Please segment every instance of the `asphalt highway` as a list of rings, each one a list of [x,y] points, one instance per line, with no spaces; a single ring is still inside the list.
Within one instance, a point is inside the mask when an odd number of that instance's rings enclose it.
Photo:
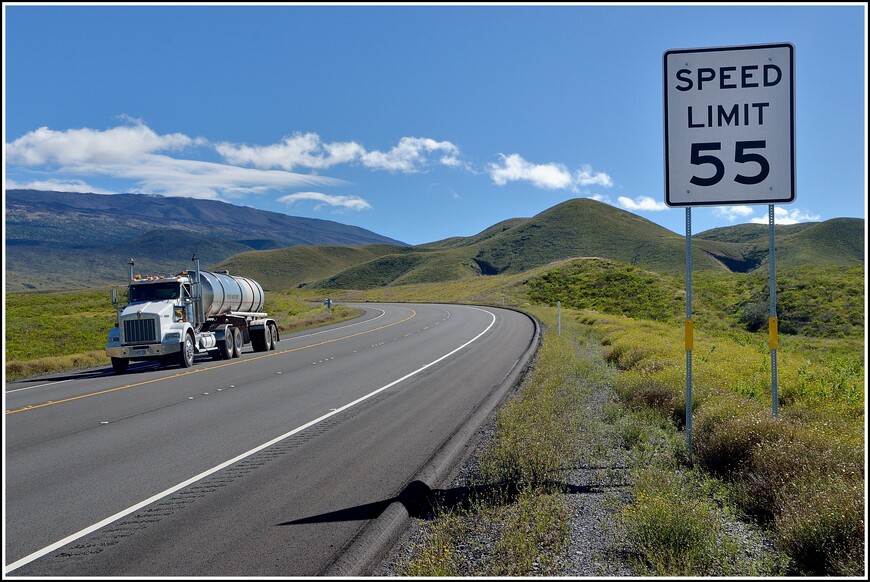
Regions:
[[[535,346],[535,323],[522,313],[496,308],[447,305],[360,304],[366,315],[350,322],[283,337],[275,352],[255,353],[247,346],[240,359],[216,361],[200,356],[192,368],[160,367],[150,363],[132,364],[128,374],[117,376],[108,368],[7,384],[4,397],[5,576],[315,576],[333,572],[373,536],[366,536],[419,480],[422,471],[451,444],[485,403],[497,400]]]

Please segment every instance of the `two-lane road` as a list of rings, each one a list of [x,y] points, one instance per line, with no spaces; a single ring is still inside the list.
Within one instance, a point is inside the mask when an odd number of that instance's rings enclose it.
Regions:
[[[240,359],[225,361],[200,360],[190,369],[132,366],[129,374],[116,377],[109,368],[35,382],[8,383],[5,394],[5,574],[12,576],[302,576],[322,574],[439,451],[484,401],[491,401],[509,373],[527,358],[535,341],[535,325],[527,316],[508,310],[465,306],[364,304],[364,317],[326,329],[284,337],[275,352],[245,352]]]

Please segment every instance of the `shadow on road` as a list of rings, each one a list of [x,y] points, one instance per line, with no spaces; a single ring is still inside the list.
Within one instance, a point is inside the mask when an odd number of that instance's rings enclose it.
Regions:
[[[384,500],[338,510],[277,524],[281,526],[377,519],[392,502],[399,502],[403,504],[411,517],[428,520],[435,518],[440,513],[456,509],[469,510],[477,499],[489,506],[496,505],[505,505],[515,501],[521,490],[516,482],[505,482],[447,489],[432,489],[424,482],[416,480],[407,485],[398,496]],[[590,493],[591,487],[552,482],[544,482],[542,486],[570,494]]]

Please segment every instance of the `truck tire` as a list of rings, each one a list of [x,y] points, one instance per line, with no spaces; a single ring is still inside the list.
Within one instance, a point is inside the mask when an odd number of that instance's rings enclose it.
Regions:
[[[255,352],[261,352],[269,350],[270,337],[268,328],[264,327],[261,329],[257,329],[251,330],[251,344]]]
[[[112,357],[111,360],[112,366],[115,373],[120,375],[126,373],[129,365],[129,360],[122,358],[118,358]]]
[[[234,329],[231,327],[227,327],[225,331],[225,339],[218,342],[218,350],[222,359],[228,360],[232,358],[235,350],[234,345]]]
[[[278,341],[279,341],[279,337],[277,325],[273,324],[269,326],[270,337],[269,344],[269,350],[276,350]]]
[[[181,351],[177,355],[177,363],[183,368],[188,368],[192,366],[194,361],[194,355],[195,347],[194,340],[191,334],[187,333],[181,347]]]
[[[243,348],[243,342],[241,330],[238,328],[234,328],[233,332],[234,336],[234,344],[233,357],[237,358],[241,356],[242,346]]]

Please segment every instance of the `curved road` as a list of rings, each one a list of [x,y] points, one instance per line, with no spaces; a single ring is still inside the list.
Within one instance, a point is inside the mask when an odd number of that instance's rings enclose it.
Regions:
[[[189,369],[133,365],[127,375],[115,376],[109,367],[41,381],[7,383],[5,395],[5,574],[13,576],[314,576],[332,570],[375,528],[379,518],[416,480],[483,404],[495,402],[530,355],[536,341],[534,322],[526,316],[509,310],[465,306],[364,304],[365,316],[354,321],[283,338],[276,351],[255,354],[247,348],[240,359],[215,362],[205,357]]]

